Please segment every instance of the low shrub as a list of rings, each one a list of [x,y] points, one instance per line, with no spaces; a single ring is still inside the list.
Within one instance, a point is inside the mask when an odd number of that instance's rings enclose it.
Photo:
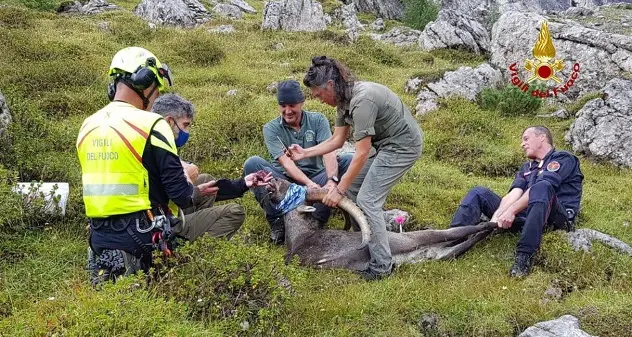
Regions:
[[[0,165],[0,232],[7,233],[14,233],[28,227],[43,227],[44,224],[55,222],[62,218],[59,206],[59,196],[55,196],[56,187],[47,192],[39,191],[42,182],[33,182],[24,190],[22,195],[16,191],[18,180],[17,173],[6,169]]]
[[[176,38],[169,43],[178,56],[182,57],[185,61],[191,63],[192,65],[206,67],[218,64],[226,56],[220,44],[216,37],[209,34],[186,34],[177,38]]]
[[[32,12],[21,8],[10,6],[5,7],[0,7],[0,27],[17,28],[29,28],[33,26],[32,22],[35,16]],[[9,41],[2,41],[5,42],[11,42]]]
[[[52,11],[56,9],[58,1],[54,0],[18,0],[20,3],[27,7],[31,9],[42,11]]]
[[[168,336],[192,336],[197,334],[220,335],[220,331],[205,329],[198,323],[193,323],[186,320],[185,309],[182,305],[156,296],[143,286],[144,281],[142,276],[121,278],[116,284],[106,284],[101,291],[94,291],[89,285],[76,283],[72,284],[72,293],[68,294],[61,293],[54,296],[37,299],[36,304],[16,312],[5,320],[0,321],[0,334],[8,336],[153,336],[161,335]]]
[[[155,292],[185,303],[189,317],[208,323],[219,321],[226,331],[231,331],[230,335],[264,335],[281,334],[286,323],[282,314],[283,306],[293,290],[294,283],[302,279],[300,272],[291,265],[287,266],[278,257],[260,246],[249,245],[234,238],[230,241],[206,236],[179,248],[177,259],[157,266],[158,272],[154,284]]]
[[[487,88],[480,92],[478,99],[478,103],[481,108],[494,111],[495,110],[499,111],[502,115],[507,116],[532,115],[542,106],[542,99],[531,95],[530,92],[526,93],[514,86],[508,86],[502,89]],[[539,88],[534,87],[534,90]]]
[[[404,63],[400,53],[395,49],[382,43],[373,40],[367,37],[362,37],[353,45],[357,53],[367,56],[373,60],[377,64],[391,67],[398,66],[402,66]]]
[[[407,0],[404,2],[405,6],[405,14],[404,21],[406,25],[414,29],[419,30],[423,30],[428,23],[432,21],[436,20],[439,10],[438,6],[433,3],[433,1],[427,0]]]

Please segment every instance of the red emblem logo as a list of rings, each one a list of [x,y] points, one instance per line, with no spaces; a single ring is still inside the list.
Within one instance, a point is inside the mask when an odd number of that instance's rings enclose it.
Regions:
[[[547,171],[554,172],[558,171],[560,167],[560,166],[559,162],[555,161],[551,162],[547,165]]]

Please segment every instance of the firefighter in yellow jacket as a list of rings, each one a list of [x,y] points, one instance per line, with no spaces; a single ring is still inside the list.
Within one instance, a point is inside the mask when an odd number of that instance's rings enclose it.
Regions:
[[[179,208],[189,208],[194,198],[216,195],[218,188],[213,180],[194,187],[184,171],[178,155],[173,132],[167,121],[158,114],[149,111],[157,97],[173,80],[169,68],[158,60],[151,52],[139,47],[129,47],[121,50],[113,57],[109,72],[112,82],[107,90],[111,103],[86,119],[80,129],[76,145],[82,171],[83,195],[87,217],[90,218],[90,268],[93,273],[92,280],[95,284],[107,277],[136,271],[129,268],[146,268],[151,262],[151,255],[154,248],[166,250],[164,233],[177,219]]]

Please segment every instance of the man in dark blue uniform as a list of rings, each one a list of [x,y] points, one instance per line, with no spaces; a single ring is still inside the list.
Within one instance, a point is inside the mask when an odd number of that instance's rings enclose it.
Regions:
[[[469,191],[461,203],[449,226],[453,227],[474,225],[480,222],[481,213],[490,218],[492,222],[497,222],[499,227],[516,231],[521,230],[521,237],[517,244],[515,261],[509,274],[514,277],[521,277],[529,274],[535,253],[539,248],[545,227],[574,231],[574,220],[580,205],[583,178],[578,158],[569,152],[554,150],[550,129],[542,126],[531,126],[524,131],[521,145],[530,161],[526,162],[516,175],[507,195],[502,198],[487,188],[476,187]]]

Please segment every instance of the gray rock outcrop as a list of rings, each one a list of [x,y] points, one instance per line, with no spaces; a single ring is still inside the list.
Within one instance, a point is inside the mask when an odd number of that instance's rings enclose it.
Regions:
[[[579,320],[573,316],[569,315],[565,315],[553,320],[536,323],[535,325],[528,328],[517,337],[595,337],[590,335],[579,328]]]
[[[619,77],[626,72],[632,72],[632,36],[613,34],[577,25],[569,21],[565,23],[549,22],[548,27],[555,50],[555,58],[563,61],[564,68],[555,74],[562,82],[547,81],[550,86],[555,86],[572,99],[589,92],[596,91],[610,79]],[[538,14],[515,12],[507,12],[501,16],[494,26],[492,33],[491,63],[505,72],[506,79],[510,80],[510,72],[507,67],[516,62],[520,77],[525,82],[532,74],[523,68],[527,59],[535,59],[533,55],[533,49],[538,38],[541,24],[546,18]],[[576,79],[572,79],[574,68],[578,70]],[[566,92],[561,88],[567,88]]]
[[[408,212],[398,209],[393,209],[391,210],[384,211],[384,217],[386,224],[387,230],[394,232],[403,232],[404,227],[408,224],[410,219],[410,215]]]
[[[221,3],[215,6],[212,10],[213,12],[222,17],[226,17],[235,20],[241,19],[243,15],[242,9],[236,5]]]
[[[411,46],[417,44],[421,33],[421,31],[415,30],[408,27],[403,26],[399,26],[392,29],[388,32],[383,34],[371,34],[370,36],[372,39],[377,40],[397,46]]]
[[[191,28],[209,21],[210,17],[209,13],[205,7],[197,0],[143,0],[134,10],[134,14],[145,19],[149,22],[154,24],[174,26],[185,28]]]
[[[5,98],[1,92],[0,93],[0,136],[2,136],[6,131],[12,120],[12,119],[8,105]]]
[[[385,24],[382,18],[377,18],[374,22],[370,24],[370,28],[375,31],[381,31],[385,29]]]
[[[115,10],[119,10],[121,8],[119,6],[109,3],[104,0],[90,0],[84,4],[78,1],[70,1],[62,3],[57,9],[58,13],[68,14],[83,15],[93,15],[109,11]]]
[[[416,110],[418,115],[423,115],[435,109],[439,106],[435,100],[440,97],[445,98],[454,96],[463,97],[471,101],[475,100],[479,92],[486,88],[494,87],[498,87],[503,83],[501,71],[492,68],[489,64],[485,63],[476,68],[466,67],[461,67],[454,71],[450,71],[445,73],[442,79],[426,84],[426,88],[422,89],[417,96],[417,100],[418,104]]]
[[[363,12],[372,13],[381,18],[386,19],[391,19],[400,20],[404,18],[404,3],[400,0],[352,0],[359,12]]]
[[[257,11],[245,1],[241,0],[231,0],[230,3],[230,4],[238,7],[244,12],[253,14],[257,13]]]
[[[574,151],[596,159],[608,161],[621,166],[632,167],[632,81],[620,79],[611,79],[603,89],[603,98],[598,98],[588,101],[581,110],[577,112],[575,120],[564,138],[572,147]]]
[[[325,30],[326,26],[323,10],[321,4],[315,1],[309,0],[280,0],[276,1],[265,2],[263,14],[262,30],[277,30],[281,29],[287,31],[304,31],[311,32]]]
[[[442,9],[439,13],[436,21],[428,23],[418,39],[420,48],[427,51],[444,48],[456,48],[469,50],[477,54],[486,53],[490,51],[491,43],[490,35],[485,27],[478,21],[469,15],[461,14],[456,11],[449,9]]]

